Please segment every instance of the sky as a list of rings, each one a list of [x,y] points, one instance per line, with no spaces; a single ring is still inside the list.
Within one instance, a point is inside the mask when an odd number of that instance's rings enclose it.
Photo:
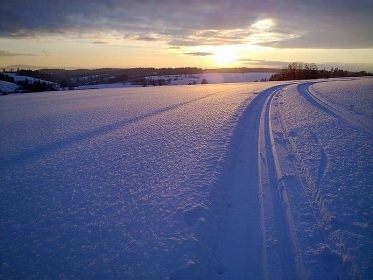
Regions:
[[[314,0],[310,1],[290,0],[104,0],[0,0],[0,66],[17,65],[25,65],[55,68],[84,68],[177,67],[217,68],[222,67],[283,67],[292,62],[316,63],[321,68],[337,67],[353,71],[360,70],[373,71],[373,0]]]

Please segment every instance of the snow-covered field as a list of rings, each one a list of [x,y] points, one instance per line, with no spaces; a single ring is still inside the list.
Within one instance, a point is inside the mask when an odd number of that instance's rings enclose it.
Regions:
[[[160,79],[171,80],[170,85],[186,85],[195,83],[200,85],[204,79],[210,84],[233,83],[239,83],[259,81],[263,79],[268,79],[275,73],[263,72],[252,72],[248,73],[207,73],[188,75],[180,75],[158,76],[152,76],[148,78],[158,80]]]
[[[0,279],[373,279],[373,140],[373,78],[306,81],[112,89],[9,95],[0,97],[0,183]]]
[[[268,79],[275,73],[259,72],[254,72],[250,73],[211,73],[180,75],[151,76],[145,78],[151,80],[162,80],[166,81],[167,85],[192,85],[201,84],[204,79],[206,80],[208,84],[236,83],[241,83],[259,81],[263,79]],[[133,85],[130,83],[115,83],[111,84],[84,85],[76,87],[76,89],[96,89],[117,88],[138,87],[143,85]]]

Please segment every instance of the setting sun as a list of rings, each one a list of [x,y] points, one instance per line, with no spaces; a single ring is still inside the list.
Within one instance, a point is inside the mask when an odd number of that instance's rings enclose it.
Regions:
[[[215,49],[213,52],[214,53],[213,58],[214,59],[216,64],[220,66],[226,66],[234,62],[238,59],[238,55],[236,53],[232,48],[225,46],[224,47],[220,47]]]

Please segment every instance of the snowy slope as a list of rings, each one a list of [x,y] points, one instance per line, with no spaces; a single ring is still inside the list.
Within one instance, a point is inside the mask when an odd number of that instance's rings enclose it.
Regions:
[[[19,86],[13,83],[5,81],[0,81],[0,92],[15,92],[19,87]]]
[[[308,82],[283,82],[89,90],[5,96],[0,99],[0,159],[0,198],[0,259],[2,266],[0,278],[102,279],[338,279],[370,278],[372,274],[372,189],[372,131],[355,119],[342,97],[349,90],[356,90],[350,102],[357,104],[362,96],[372,103],[372,79],[355,79]],[[369,106],[359,106],[357,113],[371,119]]]
[[[59,85],[55,83],[48,81],[43,80],[31,77],[25,76],[20,76],[15,73],[9,72],[5,72],[4,75],[14,78],[14,79],[17,83],[19,81],[23,81],[27,80],[31,83],[38,82],[42,82],[53,85],[59,87]]]

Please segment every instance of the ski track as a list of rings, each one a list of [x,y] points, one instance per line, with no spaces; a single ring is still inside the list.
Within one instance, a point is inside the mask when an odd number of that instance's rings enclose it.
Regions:
[[[360,269],[353,254],[351,239],[357,229],[348,224],[336,224],[335,220],[340,218],[328,209],[331,204],[328,198],[329,194],[322,189],[323,179],[329,168],[329,160],[327,152],[324,148],[325,143],[322,143],[317,134],[309,128],[310,140],[314,140],[314,145],[319,151],[320,162],[318,170],[315,175],[311,175],[309,163],[305,158],[304,151],[298,148],[296,133],[287,127],[286,121],[279,117],[278,120],[281,124],[281,131],[283,131],[288,144],[288,149],[294,156],[294,167],[302,189],[304,203],[310,206],[310,212],[314,218],[312,218],[319,233],[320,239],[312,242],[315,249],[323,243],[321,250],[325,252],[315,257],[323,259],[326,255],[329,263],[325,262],[325,267],[314,267],[311,271],[308,267],[308,273],[312,274],[313,278],[317,275],[322,278],[328,277],[333,277],[339,279],[363,279],[369,269],[364,268],[365,272]],[[336,108],[320,100],[310,93],[309,87],[316,82],[306,83],[308,82],[297,85],[296,90],[299,95],[303,97],[309,105],[318,111],[323,113],[331,119],[334,119],[337,124],[336,131],[340,131],[341,128],[356,130],[356,136],[360,133],[361,137],[369,139],[372,133],[371,129],[353,115],[340,108]],[[302,200],[302,193],[294,194],[298,199]],[[301,242],[311,244],[312,240],[305,239]],[[304,253],[310,249],[303,248]],[[356,232],[356,237],[363,238],[363,236],[359,236]],[[282,113],[280,109],[279,113],[280,117]],[[333,205],[333,211],[337,205]],[[312,228],[312,222],[308,228]],[[313,262],[309,258],[307,262]],[[296,204],[297,203],[293,203],[293,208]]]
[[[223,231],[217,251],[218,261],[209,279],[214,279],[214,273],[219,275],[219,279],[312,279],[316,277],[335,279],[360,279],[361,275],[349,251],[343,236],[332,225],[333,216],[328,209],[328,201],[319,189],[329,164],[328,156],[317,134],[311,131],[311,138],[319,150],[320,162],[316,176],[310,173],[308,165],[293,141],[294,132],[288,129],[281,115],[278,102],[272,101],[289,86],[285,84],[267,89],[249,104],[239,122],[233,143],[233,161],[229,163],[231,168],[226,184],[231,187],[227,191],[226,208],[224,219]],[[314,107],[365,134],[371,135],[369,127],[355,117],[320,100],[310,93],[309,87],[316,82],[302,82],[291,86]],[[324,266],[316,265],[313,269],[310,263],[325,262]],[[302,231],[302,227],[313,232],[305,235]],[[280,161],[277,148],[283,149]],[[292,164],[284,163],[284,158],[291,159]],[[282,165],[287,165],[285,173],[282,169]],[[315,252],[311,253],[310,248],[314,248]],[[283,136],[278,138],[275,133]]]
[[[260,129],[264,129],[265,141],[259,141],[259,143],[265,144],[266,158],[266,168],[269,175],[269,185],[271,196],[271,200],[273,207],[273,222],[276,228],[273,233],[277,233],[276,242],[274,249],[270,248],[276,253],[270,259],[276,263],[271,266],[274,268],[272,272],[268,274],[269,279],[277,278],[288,279],[304,279],[305,275],[302,257],[298,240],[295,230],[292,211],[289,202],[286,183],[287,178],[283,173],[279,161],[272,125],[271,115],[272,99],[283,89],[281,88],[274,91],[267,100],[265,108],[263,108],[264,120],[264,128],[262,124]],[[267,200],[264,195],[263,204]],[[260,170],[265,170],[264,165]],[[265,247],[270,247],[267,243]],[[268,216],[264,214],[263,217]]]
[[[223,223],[220,228],[221,233],[217,240],[215,255],[217,260],[210,272],[210,279],[216,279],[216,277],[223,279],[260,279],[263,275],[263,264],[262,239],[260,213],[260,206],[258,196],[258,166],[257,162],[258,154],[258,138],[260,118],[263,105],[269,95],[272,91],[270,90],[260,94],[248,105],[240,118],[239,122],[236,127],[231,146],[232,151],[230,160],[227,164],[226,175],[221,185],[226,189],[222,203],[225,207],[222,216],[220,219]]]
[[[225,183],[229,188],[225,203],[226,207],[223,229],[223,233],[220,239],[217,251],[219,269],[212,269],[211,280],[218,274],[221,279],[305,279],[304,266],[286,189],[285,180],[279,163],[270,121],[271,116],[270,111],[273,97],[288,85],[280,85],[265,90],[249,104],[242,116],[236,130],[236,137],[232,144],[234,148],[233,161],[229,163],[231,169]]]
[[[317,181],[316,183],[308,169],[307,165],[303,159],[302,152],[298,150],[292,138],[294,132],[288,129],[287,125],[281,117],[281,111],[277,110],[280,130],[283,135],[287,153],[292,154],[293,164],[289,172],[293,175],[287,176],[286,174],[283,181],[284,187],[289,187],[290,194],[293,198],[291,203],[288,204],[288,209],[294,209],[297,214],[294,218],[299,223],[306,223],[299,215],[299,213],[309,213],[306,229],[308,230],[313,228],[315,231],[312,236],[308,236],[299,229],[294,229],[293,234],[297,232],[298,236],[302,243],[297,243],[297,258],[301,261],[298,265],[298,269],[299,275],[290,279],[312,279],[316,276],[310,276],[310,274],[317,275],[322,278],[348,279],[345,273],[342,259],[337,259],[330,269],[328,267],[329,272],[325,274],[323,269],[314,267],[310,272],[310,267],[308,263],[307,272],[303,264],[302,256],[310,248],[317,248],[320,246],[329,246],[335,249],[338,245],[329,243],[329,238],[331,233],[328,229],[330,229],[331,215],[327,208],[327,203],[323,196],[320,195],[319,186],[324,170],[326,163],[324,162],[326,155],[320,145],[321,160]],[[311,131],[314,142],[319,145],[318,136]],[[343,272],[333,272],[337,267],[342,267]],[[333,260],[333,254],[327,251],[326,256],[330,254],[329,258]],[[296,89],[299,90],[303,84],[299,84]],[[309,263],[314,261],[307,259]],[[276,104],[278,108],[281,105]]]
[[[308,89],[312,86],[318,82],[310,82],[308,83],[303,83],[298,86],[298,92],[312,104],[321,110],[340,119],[342,121],[352,126],[361,131],[373,136],[373,125],[371,121],[365,120],[358,116],[340,108],[336,106],[332,106],[331,104],[326,102],[319,98]]]

